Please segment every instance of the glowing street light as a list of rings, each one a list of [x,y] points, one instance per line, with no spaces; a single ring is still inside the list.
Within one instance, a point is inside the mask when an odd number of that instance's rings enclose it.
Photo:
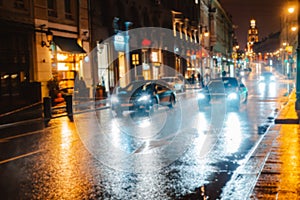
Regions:
[[[289,7],[288,10],[289,13],[294,13],[295,9],[294,7]]]

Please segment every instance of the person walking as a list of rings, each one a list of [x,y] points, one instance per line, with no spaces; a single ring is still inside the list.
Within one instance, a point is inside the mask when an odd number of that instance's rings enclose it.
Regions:
[[[204,85],[203,80],[203,76],[199,73],[198,72],[197,76],[199,84],[199,87],[200,85],[203,89]]]

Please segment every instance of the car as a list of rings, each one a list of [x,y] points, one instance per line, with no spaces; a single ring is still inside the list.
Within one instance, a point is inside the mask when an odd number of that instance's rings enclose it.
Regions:
[[[176,91],[184,92],[185,90],[185,85],[183,80],[182,80],[178,77],[164,77],[160,79],[164,81],[168,84],[169,84],[172,89]]]
[[[212,99],[214,98],[219,99],[217,98],[224,97],[226,100],[226,105],[230,108],[239,109],[241,103],[246,103],[248,98],[248,89],[243,83],[239,82],[237,78],[233,77],[221,77],[223,78],[219,78],[211,80],[204,88],[199,91],[197,99],[198,99],[198,106],[200,111],[204,110],[205,107],[210,104]]]
[[[262,82],[268,83],[269,82],[273,82],[275,81],[275,77],[273,73],[272,72],[264,71],[266,72],[262,72],[260,76],[259,81]]]
[[[248,68],[244,68],[239,71],[239,75],[242,76],[248,76],[252,70],[249,66]]]
[[[140,81],[134,81],[129,84],[123,88],[118,88],[116,94],[112,94],[111,99],[111,109],[115,112],[117,116],[122,116],[124,111],[130,111],[142,113],[149,113],[157,109],[159,105],[163,106],[167,106],[170,108],[174,108],[176,101],[176,92],[172,90],[169,86],[162,81],[156,80],[144,80]]]

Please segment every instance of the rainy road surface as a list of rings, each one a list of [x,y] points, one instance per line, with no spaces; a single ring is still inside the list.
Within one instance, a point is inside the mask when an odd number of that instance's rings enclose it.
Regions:
[[[70,123],[67,118],[52,119],[49,127],[43,127],[42,122],[30,122],[12,127],[0,127],[0,188],[1,196],[7,199],[156,199],[201,199],[203,195],[211,199],[246,199],[255,183],[257,171],[263,160],[250,160],[251,156],[257,147],[262,145],[263,134],[258,134],[258,126],[265,125],[272,123],[268,118],[276,114],[274,110],[281,107],[287,99],[287,94],[292,88],[292,82],[277,74],[275,83],[259,83],[255,68],[251,74],[243,79],[249,90],[248,102],[240,107],[239,111],[230,110],[221,102],[216,102],[202,112],[198,112],[197,99],[197,90],[189,91],[178,95],[178,103],[174,109],[161,107],[156,111],[147,115],[138,115],[131,113],[124,113],[124,117],[116,117],[110,109],[100,110],[93,112],[84,112],[75,116],[75,123]]]

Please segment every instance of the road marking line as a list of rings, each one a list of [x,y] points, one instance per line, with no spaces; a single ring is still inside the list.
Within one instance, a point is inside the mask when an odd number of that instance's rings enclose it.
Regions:
[[[21,155],[11,158],[1,161],[0,160],[0,165],[3,164],[16,160],[22,158],[36,154],[41,152],[45,150],[38,150],[36,151]]]
[[[26,133],[20,134],[13,136],[6,137],[4,138],[0,138],[0,142],[8,142],[9,140],[16,139],[18,138],[27,136],[37,134],[41,134],[46,132],[44,131],[48,131],[54,129],[58,127],[58,124],[57,126],[49,127],[45,128],[41,130],[38,130]]]

